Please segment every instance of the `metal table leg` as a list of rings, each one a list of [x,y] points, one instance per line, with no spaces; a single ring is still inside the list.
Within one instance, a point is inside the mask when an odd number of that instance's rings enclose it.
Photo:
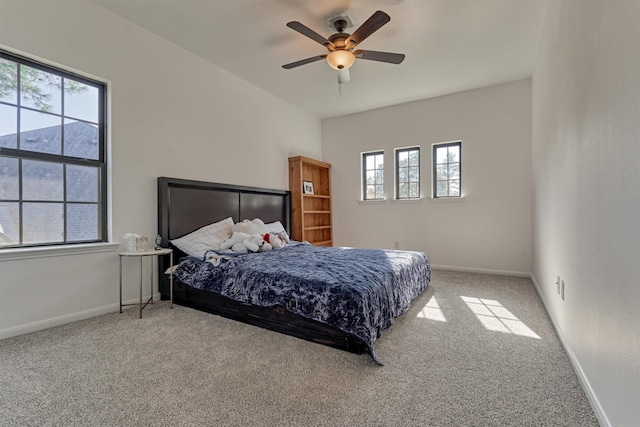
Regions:
[[[143,302],[142,301],[142,285],[143,277],[142,264],[142,260],[143,256],[139,257],[140,263],[140,286],[139,313],[139,318],[142,319]]]
[[[119,283],[120,281],[119,292],[119,302],[120,306],[119,310],[121,314],[122,312],[122,267],[122,256],[119,256],[120,267],[120,271],[119,272],[120,278]]]

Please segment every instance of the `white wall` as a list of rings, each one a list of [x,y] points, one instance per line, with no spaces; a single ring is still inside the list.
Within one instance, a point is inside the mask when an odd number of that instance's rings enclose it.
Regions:
[[[288,156],[299,155],[319,157],[321,152],[320,121],[308,114],[94,4],[83,0],[0,0],[0,43],[5,47],[109,82],[110,106],[111,180],[113,240],[118,243],[125,232],[137,232],[153,237],[157,232],[156,177],[165,176],[284,189],[288,189]],[[118,295],[118,257],[114,249],[106,248],[107,252],[60,255],[59,251],[48,251],[43,258],[17,259],[3,251],[0,255],[0,338],[39,328],[117,309]],[[125,263],[126,300],[137,297],[137,263]]]
[[[0,41],[1,45],[109,82],[111,105],[112,228],[115,242],[127,231],[156,235],[156,176],[168,176],[287,189],[287,156],[302,154],[333,163],[335,244],[369,247],[391,247],[398,240],[402,248],[425,250],[436,265],[495,271],[532,272],[542,297],[603,424],[619,426],[634,425],[640,417],[640,262],[640,195],[638,191],[640,153],[640,4],[637,0],[551,1],[531,90],[529,81],[516,82],[324,121],[321,125],[315,118],[97,6],[83,0],[0,0]],[[118,256],[109,246],[103,251],[62,255],[56,250],[34,259],[16,259],[0,254],[0,338],[67,321],[118,309]],[[425,200],[405,203],[360,204],[360,151],[385,148],[387,166],[391,166],[393,147],[422,146]],[[429,200],[430,143],[462,139],[464,146],[464,199],[459,201]],[[559,274],[567,283],[564,302],[555,293],[555,279]],[[531,207],[529,149],[533,145],[533,203]],[[387,168],[387,194],[392,195],[392,170]],[[124,278],[134,285],[138,275],[133,267]],[[124,299],[136,298],[135,286],[128,287]],[[533,219],[533,254],[530,248]]]
[[[527,274],[531,272],[531,168],[530,164],[531,118],[531,80],[519,81],[322,121],[322,159],[332,164],[334,240],[335,245],[392,248],[397,240],[401,249],[426,251],[435,266],[502,273]],[[431,143],[462,140],[463,200],[431,200]],[[421,190],[424,197],[421,201],[393,201],[394,147],[421,146]],[[361,181],[361,151],[385,150],[385,178],[386,202],[359,202]]]
[[[640,415],[640,196],[638,189],[640,178],[640,1],[551,1],[533,79],[533,162],[534,188],[533,214],[534,228],[533,273],[542,298],[592,401],[602,425],[637,426]],[[565,281],[565,301],[557,295],[555,282],[558,275]]]

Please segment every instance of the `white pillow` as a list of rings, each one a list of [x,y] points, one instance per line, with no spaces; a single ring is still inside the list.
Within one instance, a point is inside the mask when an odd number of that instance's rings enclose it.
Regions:
[[[267,233],[268,233],[272,232],[277,234],[281,232],[286,231],[281,222],[277,221],[274,222],[265,224],[264,225],[265,229]]]
[[[212,249],[219,249],[220,244],[231,236],[234,223],[232,218],[230,217],[218,222],[210,224],[177,239],[171,240],[172,244],[187,254],[194,257],[204,258],[205,252]]]

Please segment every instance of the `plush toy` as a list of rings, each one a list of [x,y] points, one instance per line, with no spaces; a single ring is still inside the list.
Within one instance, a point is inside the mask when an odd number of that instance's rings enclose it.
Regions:
[[[280,248],[286,245],[283,239],[276,233],[270,232],[272,233],[267,233],[263,235],[263,237],[264,241],[271,245],[274,249]]]
[[[247,220],[234,224],[232,231],[235,232],[240,232],[245,233],[252,236],[252,235],[259,234],[261,235],[265,233],[265,227],[264,223],[261,219],[257,218],[251,221]]]
[[[277,233],[278,237],[279,237],[283,240],[284,244],[284,246],[288,245],[292,242],[291,241],[286,231],[282,231]]]
[[[263,252],[268,251],[273,249],[272,245],[263,239],[262,242],[263,242],[262,245],[260,245],[258,252]]]
[[[250,235],[245,233],[239,232],[233,232],[231,237],[220,244],[220,250],[227,250],[229,249],[236,252],[240,252],[248,249],[243,242],[251,237]]]
[[[246,247],[252,252],[262,252],[271,249],[271,246],[267,243],[265,246],[265,242],[261,235],[256,234],[251,236],[243,242]]]
[[[271,249],[271,245],[265,243],[264,239],[259,234],[251,235],[240,232],[233,232],[232,236],[219,245],[221,250],[227,250],[229,249],[235,252],[243,252],[248,251],[255,252],[269,250]]]

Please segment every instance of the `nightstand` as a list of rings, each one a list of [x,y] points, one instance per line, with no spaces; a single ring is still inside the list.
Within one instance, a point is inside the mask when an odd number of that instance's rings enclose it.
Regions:
[[[122,313],[122,309],[124,306],[139,305],[139,315],[142,319],[142,310],[149,304],[154,304],[153,297],[153,257],[156,257],[166,255],[170,255],[170,261],[169,265],[173,266],[173,253],[172,249],[162,248],[163,249],[141,251],[141,252],[119,252],[120,266],[120,313]],[[122,304],[122,261],[123,257],[138,257],[140,261],[140,292],[139,303],[127,304]],[[142,294],[143,284],[143,273],[142,258],[149,257],[151,266],[150,273],[150,298],[144,303]],[[173,278],[171,273],[170,275],[170,308],[172,308],[173,298]]]

